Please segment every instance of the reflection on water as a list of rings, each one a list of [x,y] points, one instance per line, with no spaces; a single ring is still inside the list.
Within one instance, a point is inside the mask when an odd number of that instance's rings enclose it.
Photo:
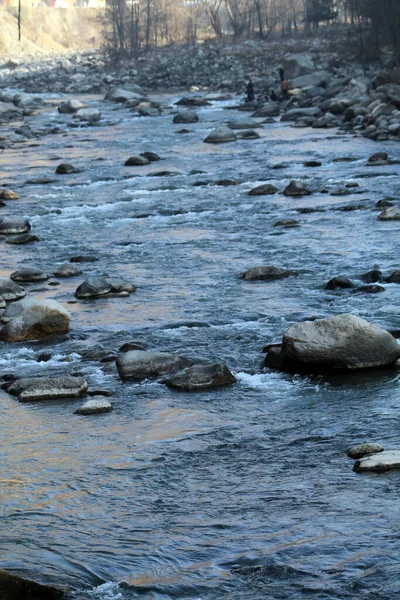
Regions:
[[[260,371],[263,345],[278,340],[291,322],[349,311],[388,328],[400,328],[399,286],[387,284],[385,294],[366,295],[324,291],[323,284],[334,275],[346,275],[357,282],[361,273],[379,267],[385,275],[398,268],[399,224],[377,222],[376,200],[396,193],[398,179],[392,167],[381,167],[365,179],[364,164],[377,147],[373,142],[277,123],[258,129],[262,139],[218,146],[201,142],[215,124],[231,118],[221,104],[199,110],[200,119],[185,136],[178,135],[169,109],[159,118],[138,118],[92,99],[100,105],[106,124],[82,130],[69,128],[70,116],[59,115],[52,107],[32,121],[32,129],[58,125],[63,133],[39,138],[39,148],[24,144],[2,153],[0,178],[17,189],[20,199],[1,209],[4,215],[27,215],[40,242],[29,246],[4,245],[0,265],[2,277],[23,266],[36,266],[51,275],[57,266],[76,254],[95,254],[100,261],[81,265],[84,275],[99,273],[135,283],[138,291],[130,297],[77,302],[73,293],[84,277],[26,286],[30,294],[57,299],[72,313],[72,329],[66,339],[3,346],[0,358],[1,374],[33,375],[72,373],[85,375],[91,387],[112,390],[114,412],[91,419],[73,415],[79,400],[21,404],[5,393],[0,393],[2,470],[0,480],[2,566],[72,587],[77,599],[170,598],[289,599],[306,598],[386,600],[400,593],[398,473],[356,476],[344,450],[361,441],[376,441],[388,448],[398,447],[399,374],[393,371],[356,375],[350,378],[310,379]],[[130,339],[140,339],[152,349],[177,352],[197,358],[226,362],[235,372],[239,384],[228,389],[192,395],[174,392],[157,382],[121,383],[113,363],[99,361]],[[306,198],[248,197],[249,189],[267,181],[282,190],[292,178],[306,179],[314,193]],[[242,282],[240,272],[263,263],[296,269],[300,275],[274,283]],[[124,168],[125,158],[143,151],[156,151],[163,160],[144,168]],[[60,161],[83,169],[78,175],[58,176],[53,172]],[[284,217],[300,221],[297,229],[279,230],[273,224]],[[350,181],[359,185],[344,197],[329,194]],[[48,363],[36,362],[36,355],[45,348],[54,352]],[[32,177],[52,177],[54,184],[23,184]],[[387,141],[378,147],[396,158],[399,149]],[[212,185],[217,179],[236,179],[239,185],[226,187]],[[302,163],[315,158],[323,162],[319,169],[306,169]],[[172,176],[151,177],[154,171],[172,171]],[[331,162],[345,155],[356,159],[351,162]],[[361,204],[365,208],[351,211],[346,208]],[[192,185],[204,178],[207,186]]]

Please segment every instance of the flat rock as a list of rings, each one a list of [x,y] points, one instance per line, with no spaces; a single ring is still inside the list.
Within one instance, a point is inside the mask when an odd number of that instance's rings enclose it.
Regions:
[[[266,103],[255,111],[252,115],[252,117],[258,118],[273,117],[278,116],[280,113],[280,109],[279,105],[273,102],[270,102]]]
[[[45,281],[49,278],[44,272],[39,269],[33,268],[26,268],[15,271],[9,276],[13,281],[22,283],[27,282],[32,282]]]
[[[75,276],[80,275],[82,274],[82,270],[74,263],[68,263],[68,262],[59,266],[54,272],[54,276],[59,277],[71,277]]]
[[[64,591],[53,586],[40,584],[28,579],[23,578],[9,573],[5,571],[0,571],[0,596],[1,600],[59,600],[65,596]]]
[[[351,458],[357,459],[369,454],[376,453],[384,451],[384,448],[380,444],[372,443],[363,443],[354,446],[347,450],[347,455]]]
[[[184,97],[175,103],[178,106],[201,107],[199,106],[209,106],[210,104],[206,98],[199,97],[195,97],[187,98],[189,97]]]
[[[121,379],[125,380],[129,379],[139,381],[148,378],[152,378],[171,373],[192,365],[192,361],[182,356],[161,352],[151,352],[140,350],[130,350],[130,351],[120,354],[116,362],[118,373]]]
[[[22,245],[35,242],[39,242],[40,238],[33,234],[27,234],[29,233],[26,234],[16,235],[11,238],[8,238],[6,241],[7,244],[18,245]]]
[[[223,143],[236,141],[237,137],[233,130],[226,126],[222,125],[214,129],[204,140],[205,143]]]
[[[166,380],[165,383],[168,387],[185,391],[193,391],[217,388],[231,385],[236,382],[235,378],[226,366],[222,364],[198,364],[187,368]]]
[[[0,332],[0,341],[15,342],[29,340],[41,339],[53,334],[60,334],[65,333],[69,330],[70,320],[70,315],[59,302],[49,299],[39,300],[35,298],[26,298],[26,299],[13,303],[9,310],[11,311],[6,316],[10,319]]]
[[[257,281],[255,280],[272,281],[282,279],[290,276],[299,275],[296,271],[284,269],[278,267],[272,266],[257,266],[259,267],[254,267],[245,272],[240,276],[242,280],[249,281]]]
[[[0,220],[0,234],[20,234],[27,233],[32,228],[28,220],[22,217],[2,217]]]
[[[280,120],[284,122],[287,121],[295,121],[302,118],[309,117],[318,117],[321,111],[318,107],[311,107],[309,108],[297,108],[291,109],[282,115]]]
[[[320,320],[299,322],[293,325],[284,334],[281,354],[283,370],[287,370],[291,372],[319,372],[323,373],[390,366],[400,357],[400,346],[392,335],[386,331],[360,318],[350,314],[344,314]]]
[[[277,193],[277,188],[271,184],[262,184],[258,186],[249,191],[248,194],[250,196],[271,195]]]
[[[81,377],[65,376],[51,378],[45,377],[39,377],[20,379],[11,385],[7,390],[10,394],[18,396],[19,402],[32,401],[47,400],[65,398],[76,398],[84,395],[87,390],[88,385],[85,379]]]
[[[368,455],[356,461],[354,467],[354,471],[359,472],[383,472],[394,469],[400,468],[400,450],[388,450]]]
[[[105,413],[111,412],[113,408],[111,403],[106,397],[97,396],[93,399],[90,399],[73,412],[74,414],[85,415],[85,416],[90,415]]]

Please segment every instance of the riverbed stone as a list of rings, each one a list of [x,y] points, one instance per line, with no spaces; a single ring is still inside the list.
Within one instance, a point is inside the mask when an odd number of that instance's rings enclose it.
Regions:
[[[149,159],[144,157],[145,156],[131,156],[125,161],[124,165],[127,166],[145,166],[150,164],[150,160]]]
[[[181,111],[173,117],[173,123],[176,124],[186,124],[195,123],[199,121],[199,117],[195,111],[187,110],[189,111]]]
[[[384,281],[387,283],[394,283],[399,284],[400,282],[400,270],[394,270]]]
[[[248,281],[255,281],[259,280],[266,281],[272,281],[286,278],[292,276],[298,275],[297,271],[285,269],[274,266],[257,266],[259,267],[254,267],[241,274],[241,279]]]
[[[289,110],[282,115],[280,120],[283,122],[288,121],[296,121],[299,119],[312,118],[316,118],[321,112],[319,107],[309,107],[307,108],[294,108]]]
[[[328,290],[344,289],[348,289],[356,286],[350,281],[350,279],[345,276],[336,276],[328,281],[325,285],[324,288]]]
[[[0,217],[0,234],[22,234],[31,230],[31,226],[28,220],[22,217]]]
[[[201,107],[204,106],[209,106],[210,102],[205,98],[201,97],[184,97],[175,103],[178,106]]]
[[[384,209],[379,215],[377,220],[384,221],[400,220],[400,206],[394,206]],[[1,222],[0,224],[0,233],[1,231]]]
[[[10,320],[0,331],[0,340],[8,342],[16,342],[30,340],[41,339],[54,334],[61,334],[65,333],[69,330],[70,320],[70,315],[58,301],[48,299],[40,300],[36,298],[27,298],[17,303],[13,303],[11,310],[20,312],[14,316]]]
[[[294,372],[330,372],[383,367],[391,365],[400,357],[400,346],[392,335],[386,331],[360,318],[350,314],[344,314],[320,320],[303,322],[294,324],[284,334],[281,354],[283,370]]]
[[[1,600],[59,600],[65,596],[64,591],[53,586],[41,584],[1,570],[0,573],[0,596]]]
[[[148,101],[148,97],[144,93],[142,89],[138,86],[130,85],[128,89],[120,87],[113,87],[108,90],[105,96],[104,100],[113,102],[122,103],[132,100],[144,101]]]
[[[382,272],[378,269],[374,269],[362,274],[359,278],[366,283],[376,283],[381,281],[382,279]]]
[[[39,269],[35,268],[31,268],[27,267],[13,272],[10,277],[13,281],[21,283],[30,282],[47,281],[48,277],[44,272]]]
[[[173,375],[164,382],[168,387],[184,391],[193,391],[211,389],[228,386],[236,382],[236,378],[232,374],[226,365],[220,364],[198,364],[187,368]]]
[[[61,174],[71,174],[80,173],[82,169],[79,169],[70,164],[64,163],[62,163],[57,166],[55,173],[60,175]]]
[[[0,277],[0,298],[7,302],[18,300],[24,298],[26,294],[24,288],[19,285],[7,277]]]
[[[69,262],[65,263],[64,263],[57,268],[54,272],[54,276],[59,277],[66,277],[64,278],[80,275],[82,274],[82,270],[74,263]]]
[[[98,257],[94,255],[86,254],[88,255],[77,255],[70,258],[70,262],[73,263],[83,263],[87,262],[90,263],[99,261]]]
[[[311,193],[307,186],[302,182],[300,181],[292,180],[289,184],[284,190],[284,192],[283,192],[285,196],[298,197],[308,195]]]
[[[363,444],[358,444],[352,447],[347,450],[347,455],[351,458],[357,459],[362,457],[366,455],[380,452],[384,451],[384,447],[379,444],[375,443],[361,443]]]
[[[141,156],[145,158],[151,162],[157,162],[161,160],[161,157],[157,154],[153,152],[149,151],[144,151],[146,152],[140,153],[140,157]]]
[[[388,154],[385,152],[378,152],[369,157],[367,164],[367,166],[380,166],[388,164]]]
[[[116,364],[118,373],[121,379],[126,380],[134,380],[139,381],[148,378],[155,378],[184,368],[192,365],[192,361],[182,356],[163,352],[154,352],[139,350],[130,350],[119,355]]]
[[[75,297],[79,299],[85,299],[98,297],[110,293],[112,290],[112,284],[107,280],[105,276],[99,275],[93,275],[87,277],[83,283],[79,285],[75,292]]]
[[[7,244],[18,245],[22,245],[35,242],[39,242],[40,238],[34,234],[30,234],[26,233],[27,234],[16,235],[12,237],[7,239],[6,242]]]
[[[262,184],[250,190],[248,193],[249,197],[250,196],[271,195],[277,193],[277,188],[271,184]]]
[[[19,199],[19,197],[17,193],[12,190],[8,189],[4,189],[0,190],[0,199],[5,200],[15,200]]]
[[[213,130],[204,140],[204,142],[209,143],[223,143],[236,141],[237,137],[233,130],[226,126],[222,125]]]
[[[354,465],[354,471],[359,472],[383,472],[394,469],[400,468],[400,450],[386,450],[378,453],[370,454],[359,459]]]
[[[82,121],[85,121],[89,123],[97,123],[101,118],[101,113],[99,110],[92,108],[80,108],[74,115],[74,117]]]
[[[252,117],[259,118],[274,117],[279,115],[280,113],[280,109],[279,104],[272,102],[267,102],[257,109],[252,115]]]
[[[76,410],[75,409],[74,414],[88,416],[96,414],[101,414],[108,413],[112,411],[113,407],[111,403],[106,397],[97,396],[93,399],[89,400],[83,404]]]
[[[85,379],[81,377],[69,376],[62,376],[58,377],[36,377],[19,379],[8,388],[8,393],[18,396],[20,402],[58,399],[63,398],[75,398],[83,396],[87,390],[88,385]]]
[[[68,101],[62,102],[58,105],[58,112],[62,114],[73,114],[77,112],[78,110],[82,109],[87,108],[87,106],[78,100],[74,99],[69,99]]]

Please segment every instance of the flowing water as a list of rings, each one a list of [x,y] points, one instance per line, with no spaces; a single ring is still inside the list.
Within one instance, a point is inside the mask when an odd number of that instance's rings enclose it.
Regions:
[[[244,114],[225,110],[229,102],[218,102],[199,110],[200,120],[186,135],[177,133],[184,125],[172,125],[172,111],[167,107],[160,118],[138,118],[92,97],[90,101],[104,112],[99,127],[70,127],[71,119],[50,108],[32,120],[34,129],[59,127],[58,133],[16,145],[1,154],[0,181],[18,191],[20,199],[1,209],[3,215],[27,215],[40,242],[26,246],[2,245],[0,275],[6,275],[23,266],[36,266],[48,273],[75,254],[95,254],[101,260],[81,265],[85,274],[101,273],[136,284],[137,292],[129,297],[76,301],[73,294],[83,277],[25,286],[31,295],[55,298],[71,311],[71,330],[67,337],[40,343],[1,344],[0,372],[21,375],[84,374],[91,387],[112,390],[113,413],[85,418],[72,414],[81,401],[22,403],[1,391],[0,549],[1,567],[68,586],[76,599],[294,599],[299,598],[385,600],[400,595],[400,473],[395,471],[380,475],[356,474],[345,450],[361,441],[380,441],[387,449],[399,447],[400,376],[396,370],[328,380],[298,377],[260,370],[263,345],[278,341],[291,322],[349,312],[387,328],[400,328],[400,286],[387,283],[385,293],[325,292],[322,284],[337,274],[356,280],[361,273],[378,266],[386,276],[399,267],[400,222],[377,222],[376,201],[399,194],[399,166],[365,167],[367,157],[379,149],[399,159],[398,145],[392,142],[377,143],[328,130],[297,129],[279,122],[259,129],[261,139],[214,146],[201,142],[215,125]],[[131,339],[143,341],[150,348],[226,363],[239,381],[229,388],[195,394],[174,392],[158,382],[121,383],[113,364],[98,360]],[[315,192],[306,198],[289,199],[282,195],[251,197],[246,192],[265,181],[274,184],[281,190],[292,178],[305,180]],[[271,283],[240,281],[240,272],[263,263],[299,270],[299,276]],[[147,167],[123,167],[126,158],[143,151],[155,151],[164,159]],[[55,176],[54,168],[63,161],[84,169],[79,175]],[[288,229],[273,226],[281,218],[296,218],[301,226]],[[46,175],[56,180],[46,185],[23,183]],[[215,180],[237,179],[237,186],[215,186]],[[52,359],[38,363],[37,355],[50,348]],[[320,168],[303,168],[304,160],[321,160]],[[177,98],[164,96],[159,99],[170,108]],[[320,209],[306,214],[297,211],[304,207]]]

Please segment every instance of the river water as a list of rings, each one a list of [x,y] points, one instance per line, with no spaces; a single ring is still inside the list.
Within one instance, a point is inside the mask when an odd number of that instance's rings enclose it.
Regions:
[[[1,209],[3,215],[27,215],[40,242],[26,246],[2,245],[0,275],[6,275],[23,266],[36,266],[49,274],[75,254],[96,254],[100,261],[81,264],[85,274],[101,273],[136,284],[137,292],[129,297],[76,302],[73,294],[83,277],[25,286],[32,296],[55,298],[71,312],[71,330],[67,337],[40,343],[1,344],[0,374],[34,375],[83,374],[91,387],[112,390],[114,412],[90,418],[72,414],[81,401],[22,403],[1,391],[0,566],[35,578],[68,586],[75,599],[294,599],[299,598],[385,600],[400,595],[400,472],[355,475],[345,449],[362,441],[380,442],[386,449],[399,448],[400,376],[396,370],[327,380],[260,371],[263,345],[279,340],[291,322],[349,312],[389,329],[400,328],[400,285],[385,284],[385,293],[326,292],[322,285],[334,275],[346,275],[355,281],[360,274],[378,266],[386,275],[399,268],[400,222],[377,222],[377,200],[400,195],[398,166],[365,167],[368,156],[379,150],[399,159],[399,147],[393,142],[376,143],[330,130],[297,129],[280,122],[259,128],[261,139],[214,146],[201,142],[215,125],[246,114],[224,109],[233,102],[218,102],[199,110],[200,122],[189,126],[172,124],[172,105],[179,97],[161,96],[165,108],[160,118],[138,118],[92,96],[91,105],[102,108],[103,119],[98,127],[70,128],[71,117],[58,115],[54,107],[31,119],[33,129],[58,127],[60,132],[19,144],[1,153],[0,182],[14,188],[21,198]],[[157,382],[121,383],[113,363],[99,361],[132,339],[146,343],[149,349],[169,351],[228,364],[238,384],[214,392],[178,393]],[[304,199],[246,195],[251,188],[268,181],[281,191],[292,178],[306,181],[314,193]],[[262,263],[299,270],[299,276],[271,283],[240,281],[239,273]],[[146,167],[123,167],[126,158],[144,151],[157,152],[163,160]],[[64,161],[84,170],[79,175],[55,176],[55,167]],[[289,229],[273,226],[281,218],[296,218],[301,226]],[[24,183],[44,175],[55,180],[45,185]],[[214,186],[216,180],[237,179],[238,186]],[[53,352],[49,362],[36,361],[43,349]],[[320,168],[303,168],[305,160],[321,160]],[[306,214],[297,211],[304,207],[320,209]],[[184,126],[191,132],[177,134]]]

